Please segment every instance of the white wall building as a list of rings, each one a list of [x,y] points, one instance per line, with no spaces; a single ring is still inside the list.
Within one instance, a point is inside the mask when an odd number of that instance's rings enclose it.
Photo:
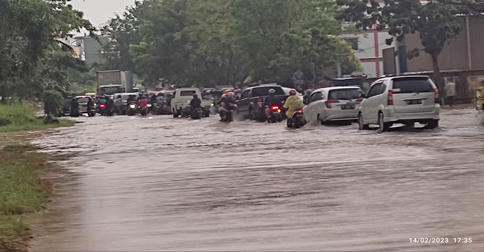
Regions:
[[[370,77],[379,77],[384,74],[383,69],[383,54],[382,50],[391,47],[387,45],[385,40],[392,37],[388,34],[388,30],[368,30],[363,34],[346,34],[342,36],[353,44],[353,49],[357,50],[357,57],[361,60],[364,70],[363,72]]]

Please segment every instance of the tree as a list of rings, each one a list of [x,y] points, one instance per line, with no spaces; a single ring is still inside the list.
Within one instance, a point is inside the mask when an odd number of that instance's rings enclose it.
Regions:
[[[288,82],[295,71],[301,70],[309,81],[316,82],[323,74],[326,68],[335,64],[338,56],[336,52],[350,49],[346,44],[341,43],[342,39],[338,37],[342,31],[341,22],[334,18],[335,5],[333,1],[319,0],[259,0],[255,1],[239,0],[231,0],[230,5],[232,13],[236,21],[231,27],[232,36],[237,38],[236,44],[246,58],[245,70],[255,79],[267,81]]]
[[[109,42],[103,46],[103,55],[107,61],[102,66],[103,69],[114,69],[126,71],[130,71],[136,74],[139,74],[134,63],[132,56],[129,51],[131,44],[137,44],[141,42],[141,37],[138,29],[141,21],[146,10],[145,5],[149,5],[150,1],[136,1],[134,6],[127,7],[125,12],[121,15],[116,15],[116,17],[109,20],[107,25],[106,25],[101,29],[102,35],[106,35],[110,37]]]
[[[43,93],[42,100],[44,104],[44,111],[45,115],[50,116],[57,116],[59,112],[58,109],[63,107],[65,101],[61,93],[57,91],[53,90],[48,90]]]
[[[5,103],[8,96],[22,95],[24,91],[31,92],[30,85],[34,83],[34,77],[44,70],[43,67],[52,55],[60,46],[54,41],[59,38],[66,38],[72,30],[78,30],[83,27],[92,32],[94,29],[91,24],[83,18],[83,13],[73,9],[68,0],[19,0],[15,1],[0,1],[0,48],[2,57],[0,57],[0,95]]]
[[[462,31],[462,22],[458,14],[466,13],[467,9],[457,5],[450,5],[445,3],[432,1],[426,4],[422,4],[419,0],[401,0],[397,1],[387,0],[382,4],[375,0],[364,1],[354,0],[338,0],[337,4],[344,7],[340,11],[338,17],[343,20],[350,22],[355,22],[358,28],[367,29],[377,26],[377,29],[389,28],[389,33],[392,37],[385,42],[389,45],[393,43],[393,37],[397,37],[400,42],[406,34],[410,34],[418,33],[422,43],[424,52],[430,55],[433,63],[434,80],[442,91],[443,83],[438,62],[438,56],[441,52],[448,41],[457,36]],[[418,55],[421,49],[415,49],[410,51],[407,57],[411,58]]]

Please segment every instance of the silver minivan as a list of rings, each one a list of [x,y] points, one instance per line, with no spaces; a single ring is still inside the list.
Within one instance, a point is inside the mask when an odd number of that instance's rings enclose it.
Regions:
[[[426,128],[432,129],[438,127],[440,116],[439,93],[437,87],[428,76],[398,76],[379,79],[372,84],[365,98],[360,104],[358,116],[359,130],[368,129],[369,124],[378,124],[380,132],[386,131],[395,123],[402,123],[409,127],[413,127],[416,122],[426,125]]]

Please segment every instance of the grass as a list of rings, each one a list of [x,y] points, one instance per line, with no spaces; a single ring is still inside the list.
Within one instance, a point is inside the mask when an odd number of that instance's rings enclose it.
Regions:
[[[26,251],[30,235],[30,230],[23,220],[23,215],[42,210],[47,203],[50,190],[50,186],[44,181],[40,179],[39,174],[40,169],[46,166],[48,159],[48,155],[35,152],[36,147],[27,143],[13,141],[13,137],[4,134],[5,139],[0,142],[0,251]],[[59,123],[51,124],[44,124],[43,118],[37,118],[35,115],[38,109],[30,106],[18,104],[9,104],[7,105],[0,105],[0,133],[15,131],[45,129],[59,127],[72,126],[76,122],[66,119],[60,119]]]
[[[37,108],[25,105],[17,104],[8,104],[6,105],[0,105],[0,133],[15,131],[43,129],[61,127],[65,127],[74,125],[76,123],[74,121],[66,119],[60,119],[58,124],[43,124],[43,118],[37,118],[35,115],[38,110]]]
[[[17,251],[25,251],[27,246],[30,235],[30,230],[23,220],[23,215],[44,209],[48,199],[50,187],[47,183],[40,179],[38,170],[46,164],[47,160],[47,155],[32,151],[37,148],[29,144],[18,143],[7,145],[0,149],[0,247],[0,251],[8,250]]]

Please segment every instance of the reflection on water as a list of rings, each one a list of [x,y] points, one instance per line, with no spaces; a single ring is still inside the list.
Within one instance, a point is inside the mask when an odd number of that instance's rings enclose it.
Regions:
[[[410,132],[397,128],[381,135],[374,131],[357,131],[356,125],[340,127],[309,126],[298,130],[288,130],[283,123],[269,124],[248,122],[219,123],[216,117],[200,120],[174,119],[167,116],[140,117],[84,118],[85,123],[38,137],[33,141],[55,154],[75,155],[62,163],[64,170],[51,174],[55,185],[55,196],[48,211],[31,217],[36,235],[31,249],[37,251],[113,251],[168,250],[323,250],[327,251],[370,250],[405,250],[409,251],[482,250],[484,206],[483,139],[484,128],[473,110],[444,111],[440,129],[431,131],[417,130]],[[449,244],[413,244],[408,238],[449,237]],[[473,237],[473,244],[453,244],[453,237]]]

